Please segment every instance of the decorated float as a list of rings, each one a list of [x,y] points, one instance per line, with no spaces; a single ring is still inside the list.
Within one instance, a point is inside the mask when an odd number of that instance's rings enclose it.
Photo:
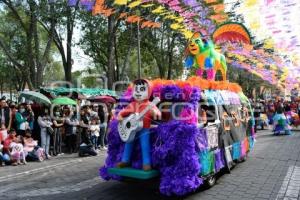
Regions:
[[[148,181],[158,178],[160,192],[165,195],[184,195],[194,191],[205,183],[211,186],[215,183],[217,173],[223,169],[229,171],[237,163],[245,160],[248,154],[253,147],[255,138],[253,126],[253,119],[252,110],[248,99],[243,93],[241,88],[238,84],[227,82],[226,77],[227,68],[225,58],[222,54],[216,52],[212,42],[203,40],[200,34],[194,34],[189,43],[186,55],[186,75],[196,73],[198,76],[191,76],[185,80],[164,80],[158,79],[150,81],[142,79],[136,80],[122,96],[116,110],[114,119],[110,124],[108,136],[108,155],[104,165],[100,169],[100,175],[103,179],[125,181],[129,179],[137,179]],[[223,81],[214,81],[217,69],[221,71]],[[207,74],[207,80],[202,78],[203,74]]]

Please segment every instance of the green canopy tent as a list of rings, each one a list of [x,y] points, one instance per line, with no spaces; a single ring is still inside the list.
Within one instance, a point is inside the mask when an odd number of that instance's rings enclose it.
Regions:
[[[87,97],[96,96],[109,96],[117,98],[116,97],[118,96],[115,91],[110,90],[106,89],[94,88],[71,88],[59,87],[57,88],[42,88],[41,87],[40,92],[48,96],[56,97],[59,96],[72,96],[73,93],[81,94]]]

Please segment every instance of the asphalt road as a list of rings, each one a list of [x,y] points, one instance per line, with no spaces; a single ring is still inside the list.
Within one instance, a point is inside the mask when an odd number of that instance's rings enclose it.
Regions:
[[[250,154],[246,162],[238,164],[232,171],[231,174],[224,174],[218,179],[217,183],[213,188],[209,189],[202,188],[195,192],[184,197],[165,197],[159,194],[159,191],[156,185],[142,184],[131,184],[112,181],[107,182],[99,178],[98,173],[99,168],[103,163],[107,152],[102,151],[98,156],[92,157],[78,158],[76,154],[60,156],[41,163],[29,163],[25,165],[15,167],[11,166],[0,167],[0,200],[17,199],[51,200],[80,199],[85,200],[89,199],[98,200],[135,200],[178,199],[217,199],[235,200],[246,199],[269,199],[300,200],[300,132],[295,132],[290,136],[273,136],[270,131],[259,131],[254,150]]]

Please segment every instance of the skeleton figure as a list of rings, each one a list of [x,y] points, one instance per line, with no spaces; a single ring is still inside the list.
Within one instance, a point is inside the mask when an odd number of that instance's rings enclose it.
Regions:
[[[150,153],[151,151],[150,146],[151,148],[150,141],[150,133],[149,128],[150,130],[151,122],[152,118],[157,118],[161,116],[159,109],[154,105],[142,118],[143,124],[143,128],[137,133],[133,142],[126,142],[121,162],[117,163],[117,167],[126,167],[130,165],[130,161],[135,141],[138,140],[141,146],[142,154],[143,166],[143,170],[151,170],[151,157]],[[136,113],[140,113],[151,103],[149,99],[151,95],[151,88],[150,84],[147,80],[143,79],[138,80],[134,81],[133,91],[133,95],[134,101],[132,102],[124,109],[118,114],[118,120],[121,121],[126,117],[132,114]]]

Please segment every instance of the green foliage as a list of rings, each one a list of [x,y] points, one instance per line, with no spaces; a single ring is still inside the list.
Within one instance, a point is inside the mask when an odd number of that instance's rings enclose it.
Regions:
[[[99,77],[96,75],[94,74],[97,74],[97,69],[88,69],[86,70],[76,71],[72,73],[73,80],[72,82],[74,86],[78,87],[93,88],[97,87],[98,88],[103,88],[103,87],[100,83]]]

